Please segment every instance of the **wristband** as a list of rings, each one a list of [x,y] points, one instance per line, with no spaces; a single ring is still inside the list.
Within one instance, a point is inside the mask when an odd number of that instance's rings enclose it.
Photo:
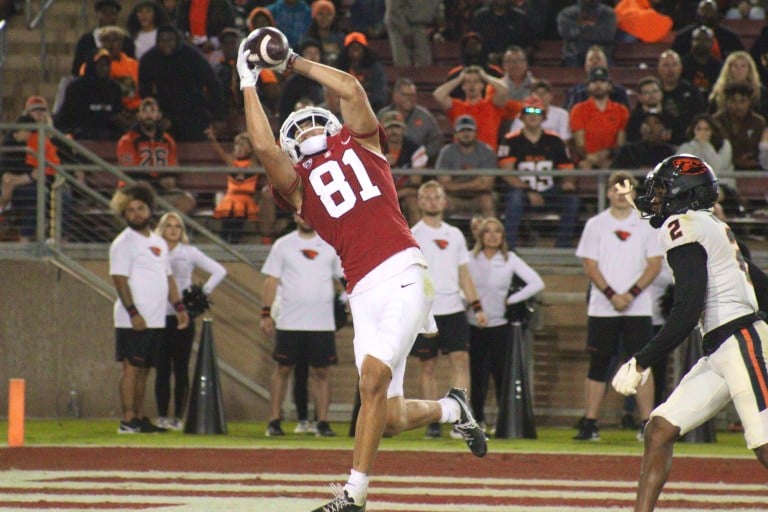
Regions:
[[[175,311],[179,313],[187,311],[184,305],[181,301],[180,301],[173,304]]]
[[[610,300],[616,294],[615,290],[611,287],[610,286],[606,286],[602,291],[605,296]]]
[[[474,301],[472,301],[469,305],[470,307],[474,313],[482,312],[483,308],[481,304],[479,299],[478,299]]]
[[[135,305],[132,304],[125,307],[128,313],[130,318],[132,318],[139,315],[139,313]]]
[[[632,296],[636,298],[643,290],[636,284],[631,287],[629,291],[629,292]]]
[[[289,56],[287,58],[286,66],[286,70],[291,71],[293,70],[293,67],[296,60],[298,56],[295,52],[291,51],[290,53],[289,51]]]
[[[271,316],[271,307],[269,306],[263,306],[261,312],[261,319],[268,318]]]

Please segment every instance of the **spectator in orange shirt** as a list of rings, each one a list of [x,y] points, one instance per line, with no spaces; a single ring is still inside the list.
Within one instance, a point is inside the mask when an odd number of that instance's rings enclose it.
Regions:
[[[468,115],[477,120],[482,120],[477,129],[477,139],[489,145],[494,151],[498,147],[499,131],[502,119],[513,119],[520,111],[520,102],[512,100],[507,100],[508,90],[503,79],[491,76],[485,70],[478,66],[468,66],[456,77],[447,81],[438,87],[432,94],[435,99],[446,112],[452,124],[462,115]],[[450,96],[451,91],[460,84],[466,99],[460,100]],[[488,98],[484,95],[486,84],[493,86],[493,96]]]
[[[141,102],[139,94],[139,64],[137,60],[127,55],[123,50],[123,40],[128,37],[128,33],[119,26],[105,26],[99,32],[99,38],[103,47],[110,53],[111,63],[110,77],[121,85],[123,97],[123,105],[126,110],[135,111]],[[80,71],[81,77],[85,72],[84,64]]]
[[[177,178],[175,174],[165,171],[161,167],[178,167],[178,161],[176,143],[172,136],[164,131],[162,124],[162,114],[155,98],[148,97],[142,101],[137,113],[137,124],[120,138],[117,144],[117,153],[118,165],[126,167],[147,167],[149,172],[139,174],[131,173],[135,179],[146,179],[158,192],[158,196],[163,198],[185,214],[194,210],[195,200],[191,194],[180,189],[177,184]]]
[[[581,169],[604,169],[609,167],[617,150],[626,140],[625,128],[629,117],[629,112],[625,106],[610,100],[608,96],[612,84],[606,67],[597,67],[590,70],[588,89],[590,98],[585,101],[578,103],[572,108],[570,116],[573,138],[572,155]]]

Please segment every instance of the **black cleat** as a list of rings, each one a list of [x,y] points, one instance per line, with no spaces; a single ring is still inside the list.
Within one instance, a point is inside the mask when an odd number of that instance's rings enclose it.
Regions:
[[[160,427],[152,423],[150,419],[145,416],[139,420],[139,427],[140,425],[139,433],[164,433],[169,430],[166,428]]]
[[[278,418],[278,420],[273,420],[269,422],[266,432],[266,437],[276,437],[285,436],[285,433],[281,427],[281,422]]]
[[[316,428],[316,437],[335,437],[336,435],[332,429],[327,421],[318,421]]]
[[[581,429],[577,435],[573,437],[574,440],[583,441],[599,441],[600,439],[599,427],[597,425],[597,421],[593,419],[585,419]]]
[[[471,410],[466,398],[466,391],[458,388],[451,388],[445,397],[455,400],[459,404],[460,410],[460,420],[454,423],[453,427],[456,432],[460,433],[468,447],[475,456],[480,457],[484,457],[487,453],[487,443],[485,434],[473,417]]]
[[[365,512],[366,506],[365,504],[359,505],[355,504],[354,499],[352,498],[339,486],[332,485],[335,496],[333,500],[321,507],[312,510],[312,512]]]
[[[440,423],[432,423],[427,426],[425,433],[426,438],[436,439],[441,437],[441,428]]]

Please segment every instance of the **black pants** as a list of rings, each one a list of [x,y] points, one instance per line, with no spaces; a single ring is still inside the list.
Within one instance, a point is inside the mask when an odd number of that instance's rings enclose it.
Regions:
[[[497,401],[501,395],[504,364],[511,342],[511,333],[510,326],[506,324],[501,326],[480,329],[470,325],[470,347],[469,351],[471,388],[470,399],[475,418],[478,422],[485,421],[484,414],[484,406],[489,386],[489,376],[493,376]]]
[[[174,378],[174,417],[183,418],[189,389],[189,380],[188,369],[192,346],[195,334],[195,326],[194,321],[190,319],[189,325],[183,330],[177,329],[178,322],[176,316],[167,316],[165,334],[158,350],[157,371],[155,385],[155,392],[159,416],[168,417],[171,392],[171,374]]]

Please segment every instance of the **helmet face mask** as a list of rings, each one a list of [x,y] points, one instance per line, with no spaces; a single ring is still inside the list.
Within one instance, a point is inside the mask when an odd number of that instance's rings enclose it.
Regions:
[[[327,146],[326,138],[337,133],[341,130],[341,124],[336,116],[326,109],[318,107],[305,107],[290,114],[283,124],[280,130],[280,145],[295,165],[303,158],[324,150]],[[322,127],[322,132],[316,129]],[[310,133],[314,131],[319,133]]]
[[[682,154],[669,157],[662,161],[647,176],[645,182],[646,193],[635,202],[644,217],[650,217],[651,226],[658,229],[670,215],[683,213],[689,210],[699,210],[712,208],[717,198],[717,179],[712,169],[706,162],[699,158],[691,155]]]

